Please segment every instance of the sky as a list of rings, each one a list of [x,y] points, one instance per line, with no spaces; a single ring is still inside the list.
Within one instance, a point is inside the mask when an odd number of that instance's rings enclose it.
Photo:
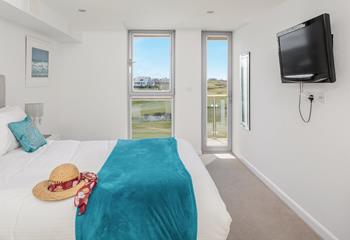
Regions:
[[[133,59],[134,63],[133,68],[133,73],[134,77],[141,76],[149,76],[155,78],[161,78],[165,77],[170,78],[170,57],[171,41],[169,37],[159,37],[149,38],[135,37],[133,40]],[[222,40],[212,40],[208,42],[207,52],[208,50],[208,64],[207,68],[208,74],[208,78],[214,78],[227,80],[227,42]]]
[[[161,78],[165,77],[170,78],[170,56],[171,42],[169,37],[159,37],[149,38],[135,37],[133,40],[133,62],[134,60],[133,69],[133,73],[134,77],[141,76],[148,76],[156,78]]]
[[[207,77],[210,78],[214,78],[223,80],[227,80],[227,76],[228,68],[227,70],[228,62],[228,50],[227,41],[225,40],[209,40],[207,46]]]
[[[40,49],[36,48],[32,48],[32,61],[37,62],[48,62],[48,51],[47,51]]]

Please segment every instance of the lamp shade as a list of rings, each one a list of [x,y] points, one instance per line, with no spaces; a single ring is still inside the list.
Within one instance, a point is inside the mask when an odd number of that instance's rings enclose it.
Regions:
[[[25,113],[29,116],[34,119],[41,118],[43,115],[43,103],[26,103],[25,106]]]

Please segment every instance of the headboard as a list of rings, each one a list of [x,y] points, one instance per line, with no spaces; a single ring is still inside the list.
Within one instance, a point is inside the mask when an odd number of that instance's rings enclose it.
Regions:
[[[5,107],[6,105],[6,92],[5,77],[4,75],[0,75],[0,108]]]

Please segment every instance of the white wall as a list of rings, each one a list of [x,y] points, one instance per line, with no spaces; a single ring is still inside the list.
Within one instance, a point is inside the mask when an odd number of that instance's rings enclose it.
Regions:
[[[301,207],[326,228],[317,230],[326,238],[332,238],[332,234],[327,233],[327,229],[340,239],[350,239],[350,230],[349,226],[350,218],[350,154],[349,149],[350,119],[349,107],[350,97],[350,30],[349,26],[350,18],[349,12],[350,4],[347,0],[335,0],[331,1],[323,0],[289,0],[279,6],[263,16],[255,23],[249,25],[235,32],[234,39],[234,91],[235,100],[234,107],[234,152],[251,163],[257,169],[274,183]],[[330,13],[334,38],[334,48],[337,82],[333,84],[309,84],[304,88],[325,92],[325,104],[315,102],[311,123],[305,125],[300,119],[297,108],[298,98],[298,84],[282,84],[280,79],[276,33],[325,12]],[[246,131],[240,128],[239,83],[239,53],[247,50],[251,51],[251,132]]]
[[[30,31],[7,22],[0,20],[0,30],[1,34],[0,41],[0,74],[5,75],[6,79],[6,85],[7,93],[6,95],[7,105],[18,105],[24,108],[24,103],[36,102],[40,102],[44,103],[44,109],[45,113],[42,124],[41,129],[44,133],[56,132],[58,127],[56,119],[57,109],[55,98],[56,100],[58,93],[56,90],[56,82],[54,77],[55,73],[55,68],[51,67],[51,78],[48,87],[38,88],[25,88],[25,36],[28,34],[44,39],[46,38]],[[56,51],[58,44],[52,41],[53,56],[50,60],[53,67],[56,65],[55,51]]]
[[[9,20],[21,25],[50,36],[58,41],[69,42],[75,42],[80,40],[80,31],[77,31],[71,27],[68,19],[57,12],[57,9],[53,9],[47,6],[47,0],[0,0],[0,4],[1,18]]]
[[[60,85],[59,110],[59,117],[60,133],[63,139],[93,140],[123,138],[127,137],[127,46],[127,31],[121,31],[119,32],[89,32],[83,34],[83,40],[81,44],[66,44],[61,46],[60,53],[61,65],[59,73],[57,77]]]
[[[64,44],[59,51],[60,68],[57,74],[57,78],[60,85],[59,109],[60,125],[60,134],[65,139],[79,139],[83,140],[127,138],[127,108],[127,30],[118,32],[84,32],[82,44]],[[189,140],[199,153],[201,148],[200,137],[200,127],[201,107],[200,103],[201,85],[201,30],[193,31],[180,30],[176,32],[175,72],[176,80],[175,127],[175,135]]]
[[[175,133],[176,137],[183,138],[191,142],[197,151],[197,152],[201,152],[201,30],[176,30],[176,61],[175,72],[176,86],[175,125]]]

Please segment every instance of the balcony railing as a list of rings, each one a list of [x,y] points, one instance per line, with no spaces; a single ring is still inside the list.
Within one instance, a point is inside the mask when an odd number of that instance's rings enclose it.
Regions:
[[[227,132],[228,128],[227,119],[227,107],[228,99],[227,94],[223,95],[207,95],[207,137],[210,138],[227,138]]]

